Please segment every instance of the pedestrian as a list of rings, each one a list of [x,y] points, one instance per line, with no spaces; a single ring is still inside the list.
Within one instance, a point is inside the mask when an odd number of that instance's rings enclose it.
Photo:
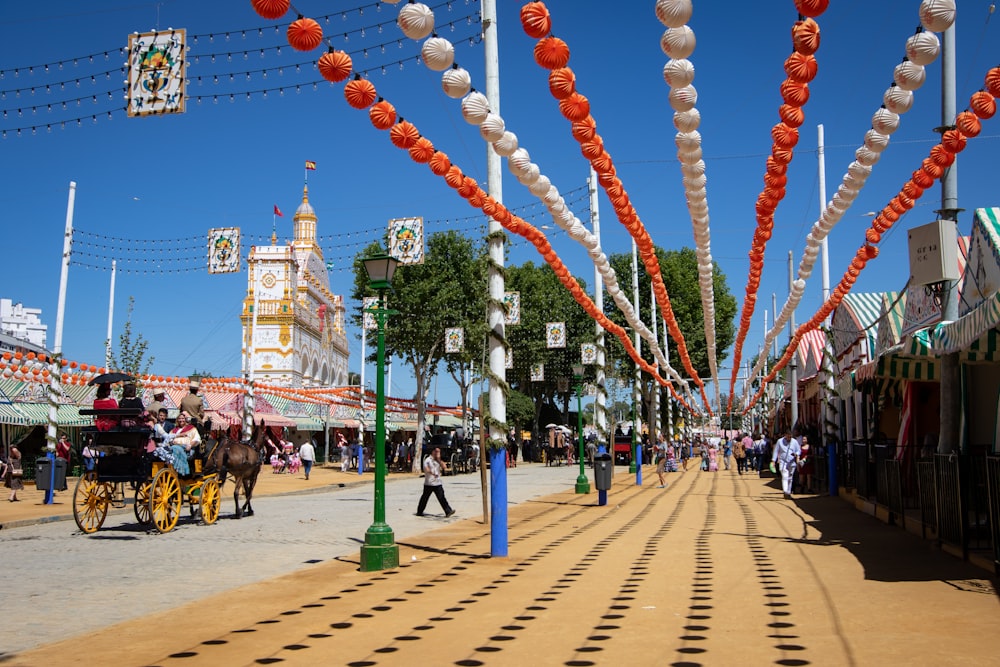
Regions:
[[[97,459],[104,456],[104,452],[98,451],[91,446],[91,441],[88,440],[88,444],[83,447],[82,454],[84,469],[86,472],[90,472],[94,471],[96,467]]]
[[[708,470],[712,472],[718,472],[718,450],[716,444],[711,441],[708,450]]]
[[[814,493],[813,483],[814,469],[815,467],[813,453],[807,437],[804,433],[801,437],[800,449],[801,448],[800,460],[801,459],[798,469],[798,481],[800,493]]]
[[[749,439],[749,435],[744,433],[737,436],[733,449],[736,460],[738,474],[742,475],[746,467],[748,441],[751,448],[752,446],[752,440]]]
[[[19,450],[16,446],[11,446],[9,456],[3,471],[4,487],[12,489],[9,498],[9,502],[18,502],[17,492],[24,489],[23,478],[22,456]]]
[[[439,447],[434,447],[429,455],[423,460],[423,469],[425,477],[423,492],[418,503],[416,515],[423,516],[429,498],[432,493],[436,496],[447,518],[455,514],[455,510],[448,504],[443,488],[442,475],[442,464]]]
[[[315,448],[311,441],[306,441],[299,447],[299,458],[301,462],[304,473],[305,480],[308,480],[315,460]]]
[[[56,457],[65,460],[65,477],[69,477],[71,474],[72,443],[70,442],[66,433],[61,433],[56,446]],[[65,483],[63,488],[58,490],[66,490]]]
[[[682,469],[683,471],[687,471],[688,467],[688,462],[690,455],[690,446],[686,443],[682,443],[680,446],[680,454]]]
[[[661,435],[655,444],[653,449],[654,455],[654,460],[656,464],[656,471],[659,481],[659,488],[665,488],[666,484],[665,475],[667,460],[665,443]]]
[[[723,447],[724,469],[728,471],[731,467],[731,459],[733,447],[733,441],[731,438],[727,438],[724,443]]]
[[[796,468],[801,458],[801,446],[797,438],[798,432],[785,428],[783,437],[776,441],[771,459],[772,465],[780,473],[783,493],[786,499],[790,499],[792,495],[792,482]]]

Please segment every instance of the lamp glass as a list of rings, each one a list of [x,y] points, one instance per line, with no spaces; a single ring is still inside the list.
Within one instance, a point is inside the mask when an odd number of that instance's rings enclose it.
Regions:
[[[574,364],[572,367],[573,373],[575,377],[580,378],[584,375],[584,366],[581,364]]]
[[[391,285],[392,280],[398,261],[397,259],[385,254],[381,254],[364,258],[363,261],[372,289],[388,289]]]

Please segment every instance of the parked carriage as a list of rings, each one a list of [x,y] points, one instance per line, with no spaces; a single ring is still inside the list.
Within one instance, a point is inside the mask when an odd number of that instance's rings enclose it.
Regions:
[[[177,524],[184,502],[188,504],[192,517],[199,517],[204,524],[212,524],[218,519],[221,499],[219,478],[216,473],[203,473],[201,458],[197,457],[192,461],[190,475],[180,476],[171,464],[157,459],[147,451],[151,436],[151,430],[145,427],[117,428],[103,431],[87,426],[82,433],[84,442],[95,454],[95,468],[79,478],[74,492],[73,513],[77,526],[85,533],[92,533],[101,528],[111,507],[121,508],[125,506],[127,493],[134,494],[134,514],[141,525],[153,525],[160,533],[170,532]],[[84,415],[100,415],[139,421],[138,411],[133,409],[86,409],[79,411]]]

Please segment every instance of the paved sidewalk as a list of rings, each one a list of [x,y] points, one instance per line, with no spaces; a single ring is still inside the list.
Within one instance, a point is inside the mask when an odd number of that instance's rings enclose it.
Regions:
[[[394,571],[359,573],[356,552],[234,591],[190,601],[190,606],[137,619],[8,658],[6,665],[250,665],[255,664],[383,666],[442,665],[878,665],[993,664],[999,652],[997,587],[981,570],[942,553],[904,531],[889,528],[833,497],[806,497],[785,501],[773,481],[729,472],[670,474],[668,489],[635,486],[633,477],[618,473],[607,506],[596,507],[596,493],[579,496],[568,490],[509,507],[509,558],[490,558],[490,528],[469,518],[399,541],[402,565]]]

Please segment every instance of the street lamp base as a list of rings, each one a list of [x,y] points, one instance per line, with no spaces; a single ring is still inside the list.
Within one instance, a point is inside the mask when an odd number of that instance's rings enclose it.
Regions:
[[[589,480],[585,477],[578,477],[576,482],[575,489],[576,494],[588,494],[590,491],[590,485]]]
[[[360,547],[360,570],[364,572],[378,571],[397,568],[399,564],[399,547],[394,542],[394,534],[388,526],[372,525],[366,533],[365,544]]]
[[[635,474],[636,472],[636,466],[634,462],[635,461],[631,462],[630,461],[628,473],[631,474]]]

